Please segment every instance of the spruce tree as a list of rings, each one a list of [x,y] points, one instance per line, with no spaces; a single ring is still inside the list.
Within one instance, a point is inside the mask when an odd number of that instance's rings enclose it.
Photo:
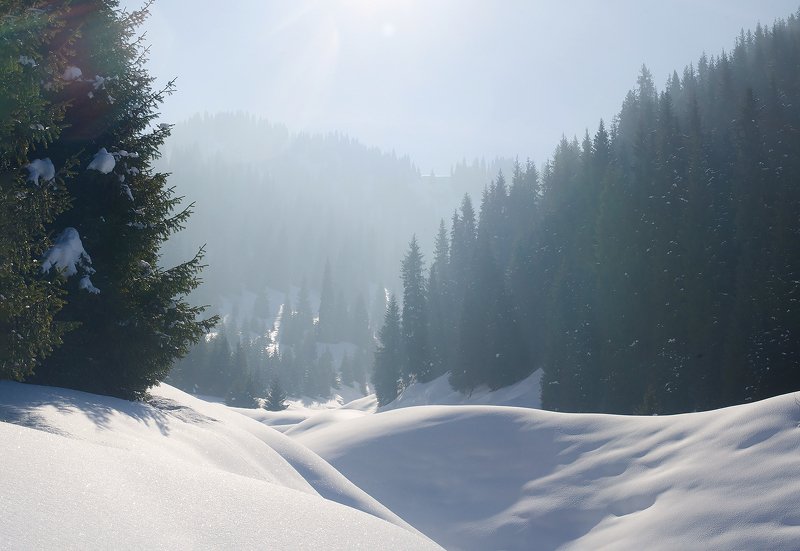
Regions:
[[[286,403],[287,395],[282,386],[279,378],[275,377],[271,381],[266,398],[264,402],[264,408],[270,411],[283,411],[289,407]]]
[[[59,281],[42,280],[39,260],[51,244],[47,238],[46,225],[69,206],[64,191],[64,183],[74,159],[53,163],[46,148],[60,138],[64,125],[65,105],[56,98],[64,84],[63,80],[52,76],[64,74],[73,42],[58,40],[58,31],[68,13],[61,7],[46,10],[34,9],[33,2],[6,2],[0,8],[0,33],[3,38],[0,48],[0,377],[21,380],[30,375],[59,342],[66,325],[53,320],[63,303]]]
[[[431,376],[436,378],[449,370],[452,351],[451,345],[455,340],[456,325],[452,317],[452,286],[450,270],[450,245],[443,219],[441,220],[439,230],[435,240],[434,255],[429,274],[428,283],[429,341],[430,348]]]
[[[335,337],[336,330],[335,307],[335,294],[333,286],[330,261],[326,260],[323,276],[321,290],[319,312],[319,320],[317,328],[319,342],[328,343],[336,342]]]
[[[428,345],[428,318],[426,294],[427,295],[423,257],[415,236],[409,244],[409,248],[402,262],[401,275],[404,290],[403,297],[402,324],[403,342],[405,359],[403,377],[407,385],[414,378],[423,382],[431,380],[433,374]]]
[[[403,354],[402,346],[403,340],[402,336],[399,306],[395,297],[391,294],[385,314],[383,325],[379,332],[378,339],[378,344],[375,354],[374,370],[372,379],[379,406],[385,406],[394,400],[398,394],[402,370]]]
[[[58,28],[56,40],[71,44],[65,72],[45,79],[62,81],[54,101],[66,105],[63,130],[55,141],[37,146],[36,157],[49,157],[55,166],[62,167],[74,160],[73,173],[64,180],[72,208],[59,214],[47,228],[63,239],[79,240],[86,253],[81,277],[66,279],[66,303],[56,319],[76,327],[37,371],[34,381],[128,398],[142,398],[150,386],[165,378],[173,362],[213,326],[214,319],[198,320],[204,308],[190,306],[184,297],[199,284],[202,252],[183,264],[165,270],[158,266],[159,249],[167,237],[181,228],[191,211],[173,212],[179,200],[166,185],[166,175],[153,172],[152,164],[169,132],[169,125],[156,125],[157,110],[165,95],[172,92],[172,84],[158,90],[145,68],[145,51],[136,33],[147,11],[122,12],[115,1],[79,0],[66,4],[63,26]]]

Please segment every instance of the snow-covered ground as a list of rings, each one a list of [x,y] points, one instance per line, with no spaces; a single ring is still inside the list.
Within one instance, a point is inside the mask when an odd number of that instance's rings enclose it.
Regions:
[[[309,450],[276,431],[220,405],[207,403],[165,385],[154,390],[151,403],[135,403],[67,390],[0,382],[0,431],[2,454],[0,469],[0,549],[435,549],[439,548],[353,484]]]
[[[72,391],[2,382],[0,395],[0,548],[99,548],[436,549],[418,530],[449,550],[650,549],[751,549],[798,550],[800,531],[800,396],[793,395],[711,412],[661,417],[562,414],[496,404],[523,404],[539,383],[536,374],[513,389],[475,391],[471,397],[455,396],[441,380],[408,388],[396,407],[377,409],[373,396],[342,404],[345,398],[311,406],[296,400],[287,411],[238,410],[200,400],[165,385],[154,389],[151,403],[134,403]]]
[[[523,408],[488,406],[424,406],[398,409],[336,423],[302,423],[287,433],[322,456],[352,481],[447,549],[496,549],[541,550],[743,549],[798,550],[800,542],[800,407],[797,396],[787,395],[758,403],[709,412],[665,417],[637,417],[555,413]]]

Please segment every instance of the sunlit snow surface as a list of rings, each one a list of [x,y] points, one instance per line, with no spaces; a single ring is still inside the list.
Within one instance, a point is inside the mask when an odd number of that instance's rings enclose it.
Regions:
[[[633,417],[581,414],[562,414],[523,408],[488,406],[427,406],[402,408],[334,423],[307,421],[285,432],[321,455],[352,481],[447,549],[483,550],[490,549],[529,550],[571,549],[584,550],[800,549],[800,405],[795,394],[753,404],[709,412],[666,417]]]
[[[434,549],[439,548],[347,480],[310,451],[276,431],[217,404],[208,404],[165,385],[156,389],[151,404],[129,402],[67,390],[0,382],[0,429],[2,460],[0,464],[0,549]]]
[[[0,548],[341,549],[421,549],[436,548],[395,514],[449,550],[742,549],[797,550],[800,539],[800,396],[792,395],[712,412],[663,417],[559,414],[521,407],[482,405],[416,405],[378,411],[373,397],[311,405],[296,400],[287,411],[239,410],[203,401],[162,384],[147,405],[70,391],[0,382],[0,466]],[[478,391],[460,400],[492,404],[526,400],[524,389],[537,388],[537,374],[514,389]],[[405,403],[458,399],[438,380],[406,390]]]

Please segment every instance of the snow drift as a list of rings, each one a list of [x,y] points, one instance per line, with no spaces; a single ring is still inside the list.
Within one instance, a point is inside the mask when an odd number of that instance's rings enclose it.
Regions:
[[[286,432],[319,454],[367,492],[449,550],[652,549],[750,549],[797,550],[800,537],[800,406],[797,397],[789,395],[757,403],[709,412],[663,417],[638,417],[555,413],[522,408],[483,406],[421,406],[394,410],[333,423],[304,423]]]
[[[217,404],[206,403],[165,385],[154,390],[151,403],[137,403],[61,389],[0,382],[0,429],[3,453],[0,479],[0,546],[4,549],[143,548],[174,549],[314,548],[339,549],[435,549],[439,548],[354,485],[316,455],[276,431]]]

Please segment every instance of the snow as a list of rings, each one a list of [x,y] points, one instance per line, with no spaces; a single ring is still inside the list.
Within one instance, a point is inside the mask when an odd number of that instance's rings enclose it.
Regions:
[[[46,252],[42,261],[42,272],[47,272],[54,267],[68,277],[76,275],[80,266],[85,272],[93,273],[91,266],[91,259],[85,250],[77,230],[71,227],[67,227],[55,238],[53,246]]]
[[[67,67],[62,75],[62,79],[66,81],[74,81],[80,79],[82,76],[82,71],[78,67],[72,66]]]
[[[96,287],[92,283],[89,275],[84,275],[79,282],[79,288],[87,291],[92,294],[100,294],[101,291]]]
[[[462,404],[477,400],[485,404],[524,402],[539,383],[537,373],[514,386],[496,391],[477,390],[456,405],[409,405],[457,399],[441,380],[407,388],[402,406],[377,410],[374,396],[312,404],[296,400],[282,413],[230,408],[193,397],[164,384],[154,389],[149,403],[135,403],[66,390],[0,381],[0,438],[3,461],[0,477],[0,540],[5,548],[194,548],[436,549],[417,529],[449,550],[649,549],[751,549],[796,550],[800,527],[800,393],[710,412],[654,417],[554,413],[525,407]]]
[[[537,370],[524,380],[504,388],[491,391],[487,386],[479,387],[469,394],[464,394],[451,388],[448,379],[449,375],[444,375],[427,383],[415,383],[406,388],[394,401],[380,409],[384,411],[405,407],[425,405],[495,405],[537,408],[541,407],[540,397],[541,393],[540,386],[541,370]]]
[[[40,178],[46,181],[52,181],[55,177],[55,169],[52,162],[48,157],[43,159],[36,159],[32,161],[25,167],[28,171],[28,181],[38,185]]]
[[[121,188],[121,192],[132,202],[134,202],[134,198],[130,187],[128,184],[121,183],[120,188]]]
[[[116,164],[114,156],[105,149],[107,148],[101,148],[95,155],[86,170],[95,170],[105,174],[110,173],[114,168]]]
[[[0,381],[0,428],[0,440],[3,444],[3,467],[0,471],[0,539],[5,549],[71,549],[94,548],[131,549],[435,549],[440,549],[358,488],[313,453],[278,432],[217,404],[209,404],[164,385],[153,390],[150,403],[136,403],[74,391]]]
[[[710,412],[660,417],[644,417],[555,413],[523,408],[488,406],[430,406],[410,407],[356,417],[337,423],[303,423],[286,432],[327,460],[344,475],[449,550],[520,549],[665,549],[751,549],[796,550],[800,535],[800,415],[797,395],[788,395],[757,403]]]

